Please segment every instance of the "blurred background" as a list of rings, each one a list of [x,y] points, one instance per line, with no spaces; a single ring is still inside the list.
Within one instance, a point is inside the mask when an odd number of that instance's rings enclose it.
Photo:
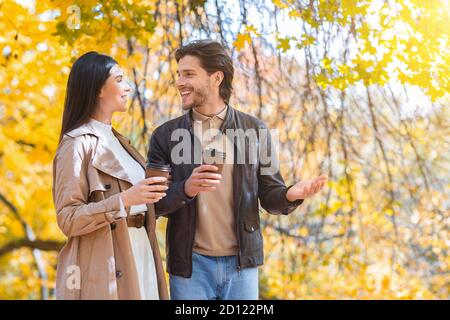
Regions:
[[[234,93],[230,105],[263,119],[271,129],[278,129],[281,170],[287,184],[322,173],[330,176],[330,183],[320,194],[307,201],[290,216],[276,217],[261,211],[265,250],[265,265],[260,270],[260,299],[450,299],[449,249],[450,201],[450,103],[449,86],[450,64],[450,2],[445,0],[253,0],[64,1],[56,0],[24,1],[0,0],[0,299],[54,299],[56,255],[66,239],[57,227],[52,199],[52,162],[58,142],[66,84],[71,65],[84,52],[93,50],[112,55],[125,70],[134,89],[127,115],[116,115],[113,123],[145,156],[149,136],[158,125],[182,114],[180,100],[174,85],[176,74],[175,49],[194,39],[208,38],[218,40],[229,48],[235,65]],[[158,235],[163,252],[166,219],[159,218]]]

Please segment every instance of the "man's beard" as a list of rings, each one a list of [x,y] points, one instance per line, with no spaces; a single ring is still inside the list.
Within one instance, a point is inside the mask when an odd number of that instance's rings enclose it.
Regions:
[[[209,84],[208,84],[205,89],[195,89],[192,91],[193,97],[193,102],[189,104],[184,105],[184,103],[182,106],[183,110],[189,110],[193,108],[196,108],[202,105],[207,101],[209,94],[209,88],[210,88]]]

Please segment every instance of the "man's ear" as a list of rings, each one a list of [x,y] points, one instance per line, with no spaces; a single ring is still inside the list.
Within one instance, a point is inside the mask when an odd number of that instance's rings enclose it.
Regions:
[[[224,73],[221,71],[217,71],[214,76],[214,79],[218,87],[222,82],[224,77]]]

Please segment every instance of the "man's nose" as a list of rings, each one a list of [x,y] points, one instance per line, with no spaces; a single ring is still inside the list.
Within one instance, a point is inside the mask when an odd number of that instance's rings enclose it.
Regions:
[[[184,81],[182,77],[178,77],[175,82],[176,87],[179,88],[183,86],[184,85]]]

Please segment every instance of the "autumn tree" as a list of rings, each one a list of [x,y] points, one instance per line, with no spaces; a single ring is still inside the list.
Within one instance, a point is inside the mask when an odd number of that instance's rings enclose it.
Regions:
[[[94,50],[112,55],[126,70],[134,89],[128,114],[116,116],[115,124],[145,155],[149,135],[156,126],[182,113],[175,86],[176,66],[172,53],[180,45],[197,38],[214,38],[230,48],[236,72],[231,106],[256,115],[278,131],[281,169],[287,183],[324,172],[330,176],[330,184],[321,195],[305,203],[290,216],[277,217],[261,212],[267,262],[261,270],[261,298],[448,298],[449,246],[449,110],[449,6],[447,1],[392,0],[382,1],[347,0],[199,1],[54,1],[0,1],[0,156],[0,298],[46,299],[54,297],[56,254],[65,241],[57,226],[51,195],[52,160],[57,146],[66,81],[74,59],[86,51]],[[163,250],[165,219],[158,219],[158,235]]]

